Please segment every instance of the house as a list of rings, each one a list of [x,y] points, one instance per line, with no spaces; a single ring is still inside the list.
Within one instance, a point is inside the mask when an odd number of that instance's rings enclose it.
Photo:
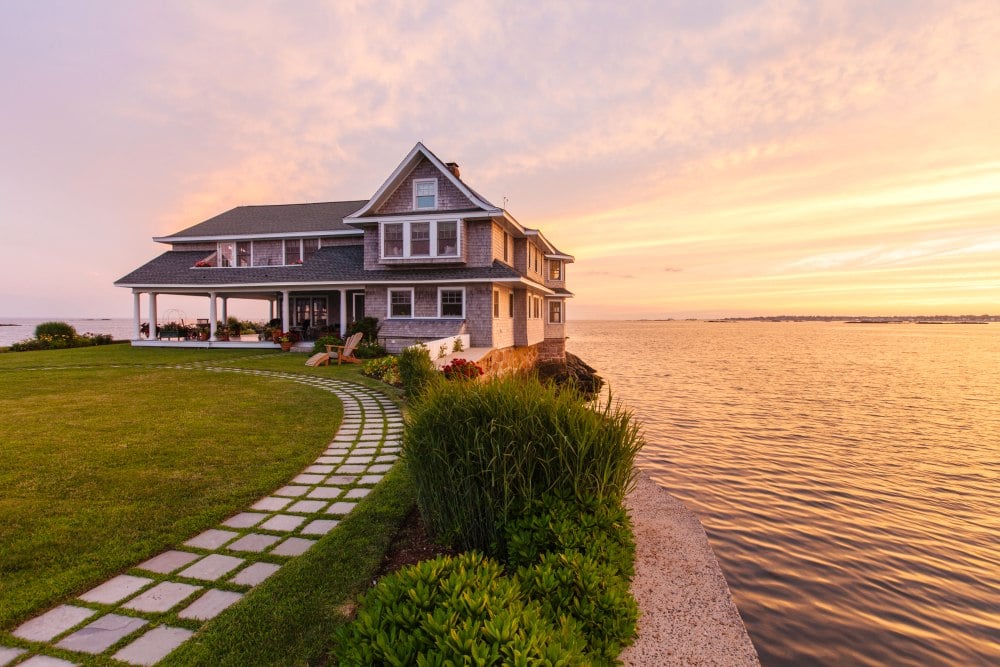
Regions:
[[[527,354],[545,359],[565,357],[566,300],[573,295],[566,289],[566,268],[575,258],[558,250],[539,230],[526,227],[464,183],[457,164],[445,163],[418,142],[369,200],[238,207],[171,235],[153,239],[172,248],[114,283],[133,292],[134,345],[273,346],[270,341],[243,343],[217,341],[216,320],[225,319],[229,299],[262,300],[268,319],[280,318],[282,330],[300,330],[307,336],[326,327],[342,334],[350,322],[367,315],[380,321],[380,341],[393,353],[415,343],[462,340],[465,347],[492,349],[493,359]],[[159,294],[204,296],[208,301],[210,335],[207,341],[157,341],[156,301]],[[150,333],[143,337],[141,325],[142,295],[146,295]]]

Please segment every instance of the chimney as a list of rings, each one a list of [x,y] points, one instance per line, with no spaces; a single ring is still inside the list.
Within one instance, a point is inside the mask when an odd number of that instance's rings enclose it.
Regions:
[[[455,177],[460,179],[460,172],[459,165],[454,162],[449,162],[445,164],[447,167]]]

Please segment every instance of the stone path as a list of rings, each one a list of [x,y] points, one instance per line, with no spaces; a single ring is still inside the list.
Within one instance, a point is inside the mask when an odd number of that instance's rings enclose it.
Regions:
[[[400,410],[389,398],[362,386],[336,380],[286,373],[182,364],[175,367],[281,378],[335,393],[345,407],[341,426],[323,454],[282,487],[225,521],[97,586],[74,599],[21,624],[10,633],[22,641],[20,647],[0,646],[0,667],[57,667],[77,664],[83,655],[101,655],[134,665],[154,665],[192,636],[205,622],[219,615],[292,559],[308,551],[365,497],[397,460],[403,425]]]

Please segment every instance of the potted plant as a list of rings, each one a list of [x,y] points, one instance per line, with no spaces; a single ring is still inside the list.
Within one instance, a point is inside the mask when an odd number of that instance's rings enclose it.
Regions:
[[[293,334],[290,332],[281,332],[277,337],[277,341],[280,345],[282,351],[286,352],[290,351],[294,341],[293,338]]]

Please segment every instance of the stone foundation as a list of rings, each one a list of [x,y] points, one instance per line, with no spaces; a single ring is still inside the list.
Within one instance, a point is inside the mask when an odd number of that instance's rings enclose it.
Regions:
[[[497,377],[511,373],[522,372],[528,372],[534,369],[539,357],[539,345],[493,349],[478,362],[483,369],[486,377]]]
[[[546,338],[543,342],[538,344],[538,361],[542,362],[555,361],[566,361],[566,355],[565,338]]]

